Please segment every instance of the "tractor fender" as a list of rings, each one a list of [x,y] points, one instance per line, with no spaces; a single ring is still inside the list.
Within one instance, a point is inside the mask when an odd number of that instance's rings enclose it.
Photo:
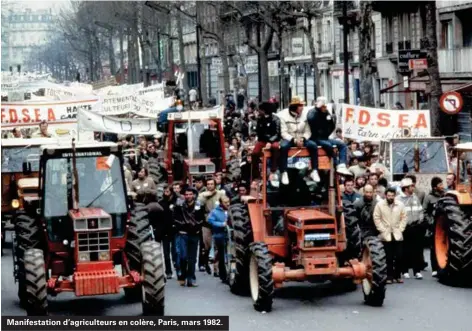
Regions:
[[[460,206],[461,205],[472,205],[472,200],[471,196],[468,191],[462,190],[452,190],[454,191],[450,191],[446,192],[445,196],[449,196],[454,197],[454,198]]]
[[[264,242],[265,236],[265,217],[264,219],[262,204],[255,202],[247,202],[249,214],[253,235],[254,242]]]

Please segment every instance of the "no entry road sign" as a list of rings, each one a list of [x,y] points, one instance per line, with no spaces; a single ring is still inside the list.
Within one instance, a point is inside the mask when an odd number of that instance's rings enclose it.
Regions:
[[[462,97],[459,93],[452,91],[451,92],[447,92],[442,95],[440,99],[440,106],[443,111],[447,114],[452,115],[456,114],[460,112],[463,106],[463,101]]]

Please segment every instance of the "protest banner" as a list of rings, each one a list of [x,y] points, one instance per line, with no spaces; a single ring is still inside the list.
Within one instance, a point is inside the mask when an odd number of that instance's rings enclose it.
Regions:
[[[107,132],[119,134],[135,134],[152,135],[158,133],[157,124],[157,119],[138,119],[118,118],[112,117],[86,110],[80,110],[78,116],[78,123],[80,130],[104,132]]]
[[[94,105],[100,100],[97,99],[90,99],[86,100],[77,100],[64,102],[30,103],[25,102],[19,103],[1,103],[1,124],[2,128],[7,127],[19,127],[33,124],[34,125],[44,120],[48,122],[61,122],[75,120],[79,109],[91,110]]]
[[[129,94],[114,95],[110,95],[102,96],[101,104],[97,104],[93,111],[101,114],[108,115],[120,115],[128,113],[133,112],[136,100],[136,97],[134,93],[127,93]]]
[[[157,118],[158,114],[162,111],[170,107],[174,104],[174,97],[164,98],[148,98],[146,94],[145,97],[139,97],[136,99],[135,106],[133,113],[142,117]]]
[[[142,96],[151,93],[155,95],[161,97],[159,98],[164,98],[164,85],[162,84],[155,84],[157,85],[148,86],[150,87],[141,88],[136,92],[138,92],[138,96]]]
[[[405,137],[405,132],[409,132],[409,137],[415,138],[426,137],[431,137],[430,110],[387,110],[346,104],[342,104],[342,123],[343,137],[356,140],[379,141],[383,141],[395,138]]]

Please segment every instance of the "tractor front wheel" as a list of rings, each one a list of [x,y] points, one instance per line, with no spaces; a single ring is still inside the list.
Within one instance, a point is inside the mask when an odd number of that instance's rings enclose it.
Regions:
[[[251,224],[249,217],[248,207],[242,204],[238,204],[231,207],[229,211],[229,220],[233,229],[232,246],[229,248],[232,253],[230,259],[228,259],[228,282],[231,292],[239,295],[246,294],[249,290],[249,245],[253,240],[253,236]]]
[[[48,316],[47,286],[46,279],[46,272],[43,251],[36,249],[28,249],[24,255],[24,268],[26,276],[26,292],[28,300],[27,313],[28,316]]]
[[[385,298],[387,275],[386,254],[382,243],[377,237],[367,237],[364,242],[364,247],[362,255],[362,263],[366,266],[367,272],[366,278],[362,280],[362,287],[364,295],[364,299],[365,303],[371,306],[382,306]]]
[[[250,257],[249,274],[251,295],[254,303],[254,308],[258,311],[270,312],[272,309],[274,290],[274,283],[272,277],[272,259],[266,244],[259,242],[255,242],[250,245]]]
[[[164,316],[165,304],[165,277],[161,246],[158,242],[147,242],[141,245],[142,265],[141,271],[142,281],[142,303],[143,315],[148,316]]]

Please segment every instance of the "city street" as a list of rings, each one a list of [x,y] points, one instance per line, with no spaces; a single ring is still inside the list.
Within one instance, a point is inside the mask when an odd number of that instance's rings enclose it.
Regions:
[[[323,330],[376,330],[389,331],[406,330],[410,331],[423,330],[470,331],[470,315],[472,311],[472,289],[452,288],[440,284],[425,271],[425,280],[408,279],[403,285],[394,284],[388,287],[386,300],[382,308],[375,308],[364,305],[360,287],[356,292],[336,294],[329,285],[313,285],[306,283],[293,283],[277,291],[272,313],[262,314],[254,311],[250,297],[239,297],[230,293],[228,287],[212,276],[199,272],[197,275],[199,288],[181,288],[174,279],[168,282],[166,288],[166,315],[230,315],[230,331],[256,330],[261,331],[269,331],[304,329]],[[72,294],[65,293],[50,299],[50,315],[107,316],[122,315],[139,316],[141,312],[141,303],[130,304],[125,301],[124,294],[109,296],[75,299]],[[1,315],[26,315],[18,305],[16,293],[18,287],[13,283],[11,250],[5,248],[5,254],[2,259]]]

